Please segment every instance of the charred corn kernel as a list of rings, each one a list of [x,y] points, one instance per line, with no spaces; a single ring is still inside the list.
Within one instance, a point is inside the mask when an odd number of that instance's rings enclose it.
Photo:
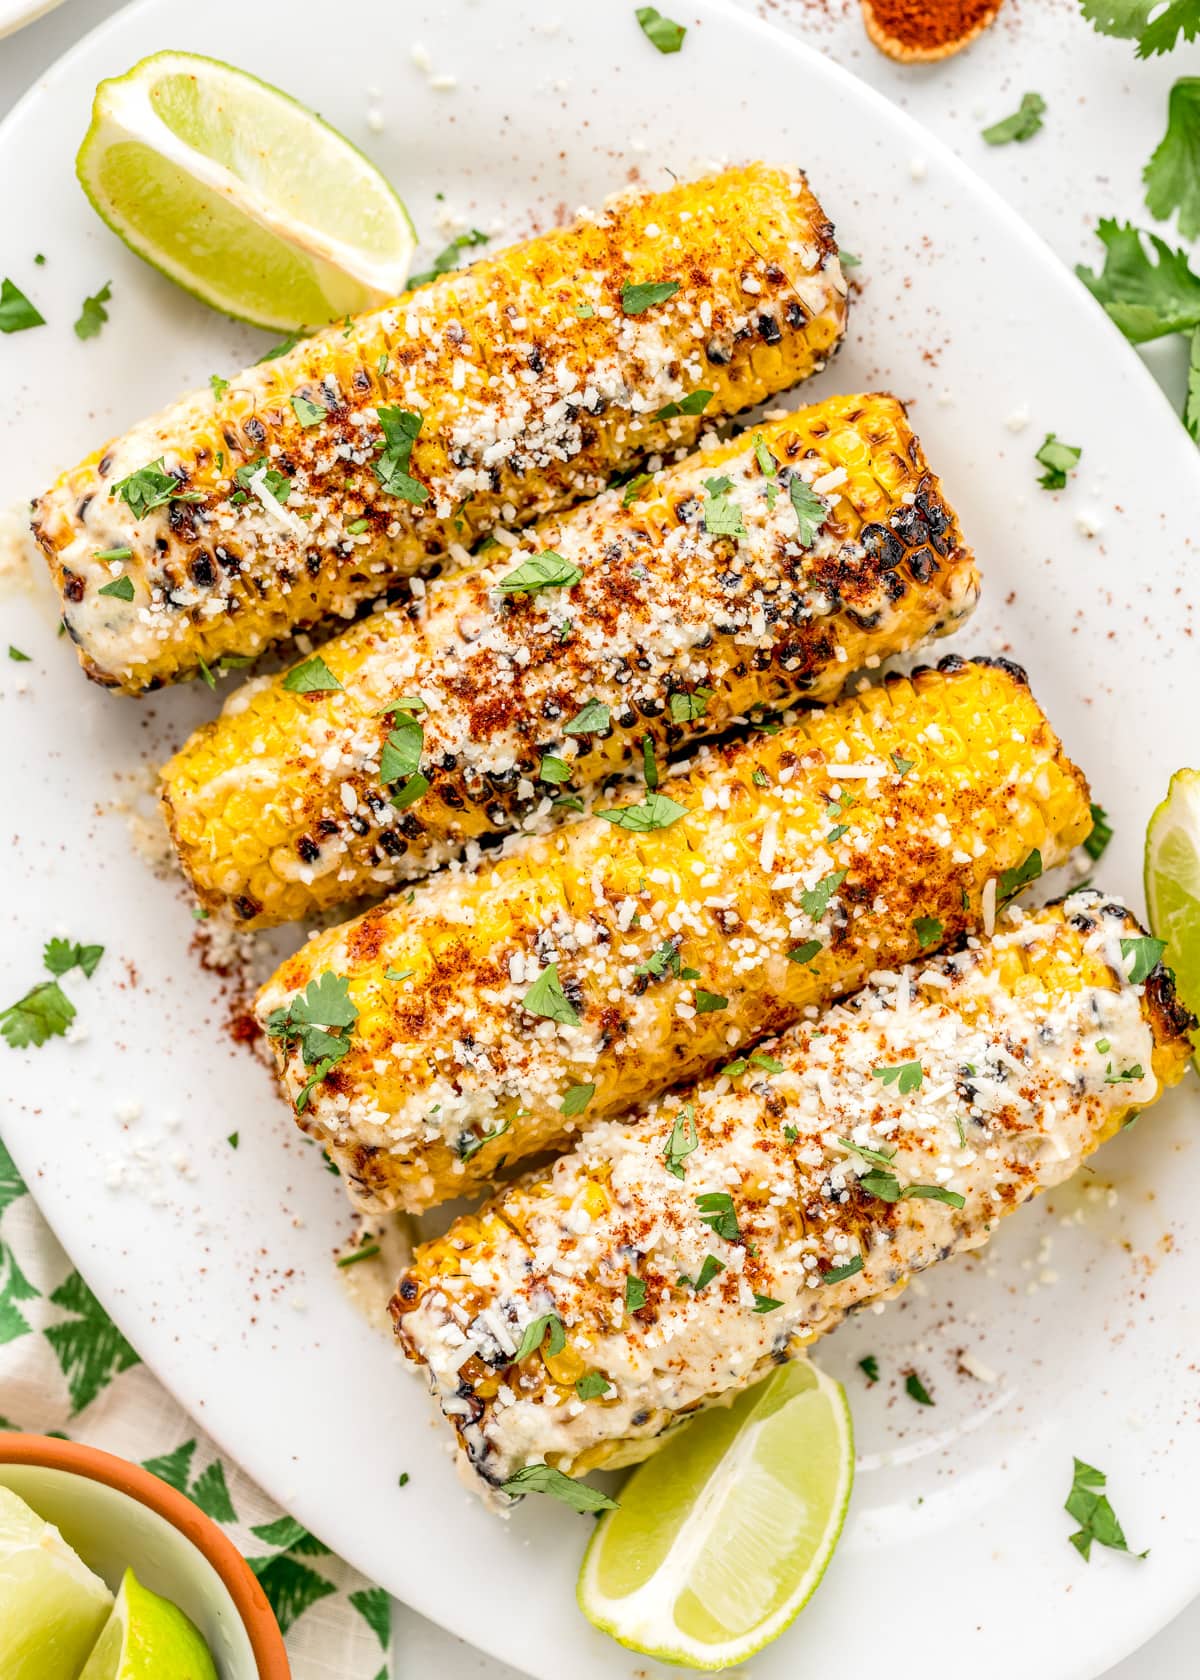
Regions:
[[[397,581],[437,561],[465,562],[471,545],[498,524],[526,521],[592,494],[650,453],[692,443],[707,418],[738,412],[790,387],[822,367],[845,331],[846,289],[830,225],[799,171],[755,163],[660,192],[625,195],[602,211],[446,276],[380,310],[322,331],[210,392],[194,393],[90,456],[35,502],[32,523],[62,599],[63,618],[88,675],[131,693],[175,681],[335,615],[347,616]],[[122,578],[119,594],[100,592]]]
[[[1089,830],[1088,792],[1015,666],[949,658],[941,666],[864,691],[775,734],[697,756],[694,769],[636,804],[609,796],[622,821],[644,822],[649,811],[667,823],[640,833],[594,818],[527,841],[475,870],[447,871],[346,925],[311,937],[262,990],[258,1005],[302,1125],[326,1145],[361,1206],[418,1210],[487,1182],[498,1166],[560,1142],[572,1130],[742,1055],[753,1042],[885,966],[973,930],[1029,874],[1063,860]],[[329,993],[344,988],[357,1016],[328,1068],[279,1024],[298,993],[323,976]]]
[[[1184,1074],[1192,1019],[1176,1002],[1170,974],[1159,965],[1142,986],[1131,984],[1120,941],[1142,933],[1124,906],[1090,891],[1029,915],[1009,909],[992,939],[894,973],[875,974],[864,990],[763,1047],[769,1063],[705,1081],[587,1131],[571,1152],[418,1248],[391,1301],[398,1338],[407,1356],[421,1365],[480,1483],[499,1487],[525,1463],[543,1459],[570,1474],[639,1461],[699,1408],[730,1397],[837,1325],[850,1309],[897,1292],[911,1275],[955,1251],[981,1246],[1000,1217],[1071,1175],[1094,1148]],[[557,1361],[515,1357],[529,1321],[554,1314],[566,1339]],[[589,1183],[603,1169],[610,1206],[586,1222],[577,1215]],[[576,1405],[575,1364],[597,1375],[587,1404]],[[683,1122],[691,1148],[682,1158],[670,1142]],[[629,1277],[636,1279],[636,1311],[629,1308]]]
[[[479,573],[431,585],[422,602],[374,614],[320,650],[339,688],[297,693],[294,674],[235,693],[221,718],[201,728],[162,771],[162,801],[181,861],[204,905],[230,909],[243,926],[266,926],[383,892],[489,833],[545,822],[553,797],[575,798],[651,748],[664,756],[758,708],[836,695],[850,671],[958,627],[978,598],[976,566],[896,398],[875,395],[834,398],[668,467],[627,506],[620,488],[557,520],[543,522]],[[380,770],[395,717],[387,703],[420,703],[421,768],[428,790],[397,810]],[[545,552],[555,556],[565,583],[526,594],[505,584]],[[737,537],[706,530],[713,485],[723,479],[744,531]],[[803,528],[788,491],[795,482],[829,486],[816,500],[820,529]],[[565,733],[586,699],[605,706],[608,721],[598,734]],[[260,824],[257,811],[282,799],[290,812],[287,843]],[[266,893],[251,893],[249,875],[265,865]]]

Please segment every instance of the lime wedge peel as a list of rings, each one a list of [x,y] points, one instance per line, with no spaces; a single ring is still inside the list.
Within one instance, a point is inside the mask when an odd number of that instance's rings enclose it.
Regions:
[[[165,1680],[169,1675],[192,1680],[219,1680],[210,1651],[194,1625],[177,1606],[142,1586],[130,1568],[126,1570],[114,1607],[78,1680]]]
[[[1195,1013],[1200,1014],[1200,769],[1180,769],[1171,779],[1167,795],[1154,812],[1147,827],[1145,847],[1145,892],[1151,931],[1167,943],[1163,961],[1173,970],[1180,1000]],[[1200,1035],[1197,1035],[1197,1064],[1200,1068]]]
[[[588,1619],[618,1642],[642,1654],[696,1669],[717,1670],[739,1664],[783,1632],[808,1602],[823,1576],[842,1529],[853,1480],[853,1434],[848,1406],[841,1386],[804,1360],[781,1368],[730,1406],[708,1410],[630,1477],[620,1494],[620,1509],[604,1514],[590,1542],[578,1579],[578,1601]]]
[[[361,152],[322,119],[279,90],[230,65],[198,55],[167,51],[145,58],[124,76],[99,83],[91,123],[77,157],[77,177],[97,212],[133,251],[212,307],[271,330],[310,327],[387,302],[403,291],[416,242],[408,212],[389,184]]]
[[[8,1488],[0,1485],[0,1658],[4,1680],[73,1680],[105,1621],[113,1601],[106,1584],[84,1564],[58,1531]]]

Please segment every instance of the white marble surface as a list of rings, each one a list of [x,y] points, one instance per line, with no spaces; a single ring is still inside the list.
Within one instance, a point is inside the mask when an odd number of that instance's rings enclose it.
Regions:
[[[1164,131],[1167,90],[1178,75],[1200,73],[1200,47],[1182,48],[1165,60],[1141,63],[1129,43],[1099,39],[1080,19],[1076,0],[1008,0],[996,26],[967,53],[943,65],[902,69],[881,58],[867,42],[859,24],[858,0],[760,0],[751,8],[781,27],[792,29],[898,102],[943,138],[1006,196],[1066,262],[1096,261],[1100,249],[1090,230],[1103,214],[1149,223],[1141,198],[1140,171]],[[91,28],[118,9],[119,0],[71,0],[0,43],[0,114],[5,113],[53,61]],[[399,1606],[396,1617],[396,1680],[438,1675],[441,1680],[519,1680],[517,1673],[490,1660]],[[1109,1672],[1105,1680],[1172,1680],[1195,1671],[1195,1651],[1200,1641],[1200,1600],[1143,1649]],[[1039,91],[1048,103],[1044,130],[1031,143],[992,149],[979,138],[980,128],[1010,113],[1026,91]],[[1172,398],[1178,398],[1183,382],[1183,358],[1174,343],[1152,348],[1147,358]],[[369,147],[364,73],[364,132],[350,137]]]

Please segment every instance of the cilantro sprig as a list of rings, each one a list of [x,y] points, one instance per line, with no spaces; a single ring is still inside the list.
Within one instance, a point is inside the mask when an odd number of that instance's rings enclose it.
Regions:
[[[73,1004],[57,981],[78,966],[90,980],[103,954],[104,947],[100,945],[84,945],[57,937],[46,942],[43,953],[44,966],[54,978],[37,984],[13,1004],[0,1011],[0,1033],[12,1048],[39,1047],[52,1037],[65,1035],[77,1013]]]
[[[1195,0],[1171,0],[1163,7],[1158,0],[1082,0],[1083,16],[1097,32],[1120,38],[1138,40],[1137,57],[1144,58],[1172,51],[1180,36],[1190,43],[1200,32],[1200,7]]]
[[[202,492],[185,490],[179,479],[164,470],[164,458],[160,457],[147,465],[136,470],[112,485],[109,492],[109,498],[123,500],[136,518],[141,518],[154,509],[174,501],[199,502],[205,500]]]
[[[350,1050],[352,1033],[358,1018],[358,1009],[349,996],[349,979],[327,970],[310,981],[302,993],[294,995],[287,1006],[274,1009],[266,1020],[267,1035],[280,1041],[286,1050],[299,1048],[304,1064],[310,1071],[295,1100],[296,1113],[302,1113],[307,1106],[313,1089]]]

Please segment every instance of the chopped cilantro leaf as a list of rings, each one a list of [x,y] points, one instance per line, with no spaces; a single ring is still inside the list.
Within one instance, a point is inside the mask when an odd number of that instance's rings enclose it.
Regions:
[[[913,924],[921,951],[926,950],[936,945],[942,940],[944,932],[943,924],[939,919],[927,917],[917,917]]]
[[[8,658],[14,662],[31,662],[31,657],[10,643],[8,649]]]
[[[915,1371],[910,1371],[907,1375],[905,1381],[905,1391],[913,1400],[922,1405],[933,1406],[935,1403]]]
[[[721,1011],[728,1008],[729,1001],[728,997],[705,990],[701,988],[697,988],[694,995],[695,1006],[697,1014],[702,1014]]]
[[[570,781],[571,775],[570,766],[562,759],[553,755],[545,755],[541,758],[538,774],[539,779],[552,785],[561,785]]]
[[[799,896],[802,908],[815,921],[821,920],[827,912],[833,896],[845,881],[848,871],[843,870],[832,873],[820,879],[814,887],[802,891]]]
[[[43,1045],[50,1037],[64,1035],[75,1017],[76,1010],[55,980],[37,984],[15,1003],[0,1011],[0,1032],[12,1048]]]
[[[831,1284],[843,1281],[861,1272],[863,1268],[863,1258],[859,1254],[844,1265],[820,1273],[822,1283]]]
[[[769,1313],[779,1308],[784,1304],[780,1300],[755,1292],[753,1312],[759,1315]]]
[[[895,1085],[900,1096],[907,1095],[921,1088],[923,1077],[923,1068],[920,1060],[912,1060],[901,1064],[877,1067],[872,1070],[872,1076],[881,1080],[885,1087]]]
[[[691,693],[673,692],[669,698],[669,709],[671,720],[676,723],[695,722],[702,717],[713,694],[713,690],[703,687],[699,687]]]
[[[560,1023],[574,1026],[579,1024],[581,1018],[563,991],[556,964],[551,963],[544,969],[522,998],[522,1006],[528,1013]]]
[[[563,725],[563,733],[567,735],[583,735],[603,732],[610,728],[610,708],[605,704],[595,699],[589,699],[576,715]]]
[[[726,475],[704,480],[705,489],[708,493],[703,505],[703,519],[706,532],[711,535],[737,537],[746,534],[741,508],[729,495],[733,483]]]
[[[625,487],[622,499],[623,507],[628,508],[641,498],[641,492],[653,481],[653,475],[649,473],[639,473],[629,480]]]
[[[625,1279],[625,1285],[624,1298],[626,1310],[630,1312],[635,1312],[639,1310],[645,1305],[646,1295],[646,1284],[642,1279],[632,1274],[628,1274]]]
[[[648,790],[652,791],[657,788],[659,781],[659,774],[654,755],[652,738],[648,733],[642,740],[644,782]]]
[[[1157,966],[1166,947],[1166,941],[1143,936],[1131,938],[1120,938],[1120,950],[1123,961],[1133,957],[1132,964],[1127,971],[1127,977],[1131,984],[1141,984],[1147,979]]]
[[[664,420],[684,416],[695,416],[703,413],[714,393],[710,390],[698,389],[678,401],[668,402],[653,415],[654,420]]]
[[[1001,872],[998,882],[998,898],[1003,901],[1011,897],[1023,887],[1042,875],[1043,866],[1040,850],[1035,848],[1021,864]]]
[[[422,724],[407,710],[397,707],[392,714],[393,727],[386,739],[380,756],[380,781],[386,787],[419,773],[424,745],[424,734]]]
[[[822,948],[821,941],[815,939],[804,942],[787,953],[787,960],[800,964],[806,964],[818,955]]]
[[[1116,1085],[1122,1083],[1139,1081],[1145,1076],[1141,1064],[1135,1064],[1118,1073],[1114,1072],[1112,1063],[1107,1063],[1105,1085]]]
[[[132,580],[127,576],[121,576],[100,587],[97,593],[100,595],[114,597],[129,602],[133,601],[135,592]]]
[[[81,307],[81,314],[74,324],[74,331],[79,340],[86,340],[98,335],[102,326],[108,321],[108,312],[105,306],[111,299],[111,282],[106,282],[96,294],[85,298]]]
[[[257,359],[255,365],[261,365],[271,360],[277,359],[289,353],[300,342],[301,338],[309,335],[297,331],[289,334],[281,341],[267,350],[262,356]]]
[[[564,1094],[560,1112],[567,1117],[572,1117],[585,1112],[595,1094],[596,1088],[595,1083],[584,1083],[570,1086]]]
[[[230,381],[218,375],[214,374],[209,376],[209,384],[215,399],[219,399],[229,387]]]
[[[1090,1560],[1090,1549],[1094,1542],[1111,1549],[1129,1553],[1129,1548],[1121,1526],[1105,1493],[1106,1477],[1104,1473],[1074,1457],[1072,1487],[1063,1508],[1081,1527],[1067,1537],[1086,1562]],[[1136,1555],[1143,1559],[1148,1553],[1144,1552]]]
[[[702,1291],[722,1272],[726,1269],[724,1265],[716,1256],[710,1254],[705,1257],[695,1281],[682,1276],[679,1280],[681,1284],[688,1284],[697,1293]]]
[[[673,54],[680,50],[687,32],[686,28],[662,14],[653,6],[644,6],[636,9],[635,16],[643,32],[661,54]]]
[[[516,1498],[529,1493],[543,1493],[555,1498],[572,1509],[584,1513],[589,1513],[618,1508],[618,1503],[601,1492],[583,1482],[572,1479],[546,1463],[533,1463],[522,1467],[502,1485],[500,1491]]]
[[[234,480],[244,494],[257,494],[260,489],[279,503],[286,503],[291,493],[292,481],[287,475],[270,466],[264,454],[243,464],[236,469],[233,475]]]
[[[280,684],[285,691],[302,694],[340,691],[343,686],[330,670],[321,655],[314,655],[304,662],[288,671]]]
[[[0,285],[0,333],[10,334],[45,324],[44,318],[31,302],[10,279],[4,278]]]
[[[394,809],[403,810],[413,804],[428,792],[430,784],[428,779],[422,772],[414,772],[391,797],[390,802]]]
[[[1054,490],[1066,488],[1068,473],[1076,467],[1081,456],[1081,449],[1059,442],[1054,433],[1048,433],[1043,444],[1034,457],[1035,461],[1047,469],[1045,473],[1039,477],[1038,482],[1043,488]]]
[[[1102,857],[1113,837],[1113,831],[1108,822],[1107,814],[1101,806],[1093,802],[1090,806],[1093,828],[1083,843],[1084,849],[1095,862]]]
[[[580,581],[583,575],[581,569],[551,550],[546,550],[529,558],[499,581],[498,588],[509,593],[533,593],[551,587],[572,587]]]
[[[594,812],[597,817],[616,826],[636,832],[648,832],[669,827],[687,812],[687,808],[662,793],[650,792],[645,800],[637,804]]]
[[[898,751],[894,751],[889,755],[899,777],[903,779],[914,766],[916,761],[904,758]]]
[[[739,1235],[739,1224],[731,1195],[727,1192],[714,1191],[704,1193],[696,1197],[696,1204],[701,1216],[701,1222],[707,1225],[717,1235],[730,1242],[736,1241]]]
[[[297,420],[302,427],[307,429],[318,424],[328,416],[328,409],[323,405],[308,398],[301,394],[296,394],[291,397],[290,402]]]
[[[869,1354],[858,1362],[859,1367],[867,1378],[870,1383],[876,1383],[879,1379],[879,1369],[877,1357]]]
[[[1014,142],[1023,142],[1033,137],[1043,126],[1042,118],[1046,108],[1045,100],[1036,91],[1023,94],[1018,110],[1011,115],[982,130],[982,138],[989,145],[996,146]]]
[[[235,1131],[227,1135],[226,1142],[235,1150],[239,1147],[240,1135],[238,1131]]]
[[[452,269],[456,264],[462,250],[484,245],[489,242],[490,236],[473,227],[456,236],[435,256],[429,269],[409,276],[405,289],[412,290],[425,285]]]
[[[768,449],[761,433],[756,433],[753,442],[755,458],[761,472],[768,478],[773,477],[778,469],[778,462]]]
[[[610,1391],[612,1385],[601,1373],[593,1371],[585,1374],[576,1380],[575,1389],[579,1398],[585,1401],[602,1397]]]
[[[466,1162],[472,1159],[488,1143],[506,1134],[511,1129],[511,1120],[506,1118],[500,1125],[488,1131],[478,1135],[469,1132],[461,1133],[455,1144],[455,1150],[460,1160]]]
[[[680,288],[680,283],[676,281],[667,282],[625,283],[621,291],[621,306],[625,315],[638,315],[670,299]]]
[[[812,546],[828,512],[825,502],[816,494],[808,483],[794,473],[789,482],[789,496],[799,524],[799,539],[802,547],[808,548]]]
[[[561,1353],[566,1344],[565,1331],[561,1320],[556,1313],[548,1313],[536,1318],[527,1325],[521,1340],[512,1357],[515,1363],[519,1363],[531,1354],[545,1347],[545,1351],[551,1358]]]
[[[664,1153],[664,1161],[668,1172],[682,1181],[685,1176],[684,1160],[697,1149],[699,1141],[694,1119],[694,1106],[690,1103],[685,1105],[674,1121]]]

